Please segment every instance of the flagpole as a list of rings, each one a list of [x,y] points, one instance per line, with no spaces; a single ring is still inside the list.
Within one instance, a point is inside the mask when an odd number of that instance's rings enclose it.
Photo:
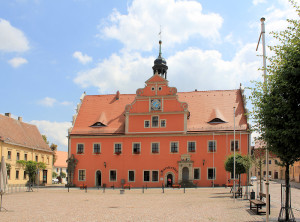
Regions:
[[[234,189],[233,195],[234,193],[234,200],[235,202],[235,198],[236,184],[236,171],[235,167],[236,169],[236,163],[235,165],[236,160],[235,155],[235,107],[233,107],[234,109],[234,173],[233,171],[234,177],[234,187],[233,191]]]
[[[266,62],[266,56],[265,37],[265,25],[264,23],[265,19],[263,16],[260,20],[261,22],[261,31],[256,50],[257,50],[260,40],[261,39],[262,39],[263,55],[263,69],[264,75],[263,73],[264,80],[264,84],[266,84]],[[270,209],[269,200],[269,153],[267,147],[267,143],[266,146],[266,184],[266,222],[270,221],[269,220],[269,207]],[[263,89],[266,90],[267,88]],[[265,85],[264,87],[266,87]]]

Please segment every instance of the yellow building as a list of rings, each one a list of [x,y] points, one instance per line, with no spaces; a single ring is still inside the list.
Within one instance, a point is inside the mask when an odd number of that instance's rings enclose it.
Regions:
[[[31,124],[25,123],[23,122],[21,116],[17,120],[12,118],[10,113],[6,113],[5,116],[0,114],[0,150],[1,156],[4,156],[6,163],[10,165],[10,170],[8,170],[8,184],[26,184],[28,180],[28,176],[25,172],[23,166],[16,161],[19,160],[25,160],[27,161],[32,160],[38,162],[44,162],[46,165],[46,169],[39,172],[39,181],[37,176],[36,182],[40,184],[52,184],[52,163],[53,153],[49,147],[45,142],[36,126]]]
[[[294,181],[300,183],[300,161],[296,162],[293,164],[294,165],[290,167],[290,177],[291,181]]]

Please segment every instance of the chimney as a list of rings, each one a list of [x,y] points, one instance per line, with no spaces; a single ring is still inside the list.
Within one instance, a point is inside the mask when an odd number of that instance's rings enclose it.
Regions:
[[[120,96],[120,92],[118,90],[116,93],[116,100],[119,100]]]
[[[10,117],[11,117],[11,113],[5,113],[5,116]]]
[[[22,122],[22,117],[18,117],[18,121],[21,122]]]

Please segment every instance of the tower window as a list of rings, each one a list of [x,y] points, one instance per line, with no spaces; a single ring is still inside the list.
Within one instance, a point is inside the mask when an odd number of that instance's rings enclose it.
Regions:
[[[149,128],[150,126],[150,121],[149,120],[145,120],[144,123],[144,128]]]
[[[152,116],[152,127],[158,127],[158,116]]]
[[[162,89],[162,87],[159,87],[158,90],[161,91]]]
[[[154,91],[155,89],[155,87],[152,87],[151,90]]]

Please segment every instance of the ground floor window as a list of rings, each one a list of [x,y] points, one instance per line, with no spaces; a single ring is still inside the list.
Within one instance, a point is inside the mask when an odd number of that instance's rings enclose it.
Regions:
[[[79,172],[78,176],[79,176],[78,180],[81,181],[85,181],[86,175],[86,170],[79,170]]]
[[[146,182],[150,182],[150,171],[144,171],[144,177],[143,181]]]
[[[194,180],[199,180],[200,178],[200,168],[194,168]]]
[[[19,179],[19,170],[16,170],[16,179]]]
[[[10,170],[7,170],[7,178],[10,179]]]
[[[27,175],[25,170],[24,172],[23,177],[23,179],[26,179]]]
[[[113,182],[117,181],[117,171],[115,170],[110,170],[110,181]]]
[[[128,171],[128,181],[130,182],[134,182],[135,180],[135,172],[133,171]]]
[[[209,168],[207,169],[208,175],[208,179],[210,180],[212,180],[216,179],[215,170],[215,168]]]
[[[157,175],[159,175],[158,171],[152,171],[152,182],[158,182],[159,178],[159,176]]]

